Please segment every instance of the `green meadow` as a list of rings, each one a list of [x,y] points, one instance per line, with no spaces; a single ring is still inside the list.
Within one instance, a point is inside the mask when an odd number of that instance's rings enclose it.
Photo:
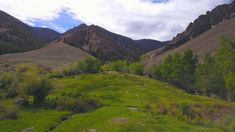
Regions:
[[[55,88],[50,92],[48,96],[58,98],[92,98],[97,100],[101,105],[100,107],[90,111],[81,113],[76,113],[69,111],[50,108],[43,106],[19,107],[20,111],[17,115],[17,119],[0,120],[0,128],[1,132],[19,132],[28,128],[33,132],[55,131],[56,132],[81,132],[85,131],[120,132],[140,132],[145,131],[149,132],[164,131],[179,131],[196,132],[200,131],[205,132],[213,131],[217,132],[228,131],[234,131],[235,127],[235,103],[213,98],[189,94],[182,90],[163,82],[140,76],[114,73],[101,73],[97,74],[83,74],[76,76],[57,78],[52,79]],[[10,107],[13,103],[14,99],[4,99],[0,101],[3,106]]]

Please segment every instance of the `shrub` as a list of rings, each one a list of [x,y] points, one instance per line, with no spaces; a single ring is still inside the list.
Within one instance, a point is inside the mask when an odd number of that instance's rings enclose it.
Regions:
[[[79,67],[83,73],[98,73],[100,71],[101,63],[98,59],[93,58],[89,58],[85,60],[80,62],[79,65]]]
[[[129,73],[139,75],[143,75],[144,69],[144,65],[137,63],[132,63],[134,64],[130,64],[128,70],[129,68]]]
[[[51,104],[49,105],[52,106],[59,110],[66,110],[71,111],[75,113],[83,113],[88,112],[94,110],[99,107],[101,107],[101,105],[97,99],[87,98],[78,98],[62,97],[58,98],[54,97],[47,97],[47,102]],[[52,99],[49,99],[50,98]],[[49,101],[50,100],[52,101]]]
[[[9,88],[7,92],[5,93],[4,98],[8,98],[6,99],[16,97],[18,95],[17,90],[15,87],[11,87],[13,88]]]
[[[84,100],[77,100],[74,105],[72,109],[73,112],[76,113],[83,113],[91,111],[101,106],[98,100],[94,99],[86,99]]]
[[[79,62],[75,62],[77,63],[74,63],[69,66],[67,67],[69,68],[64,69],[61,74],[59,71],[57,74],[56,72],[56,77],[71,76],[77,75],[82,73],[81,68],[80,70]]]
[[[59,74],[57,73],[58,78],[59,77],[64,76],[70,76],[77,75],[83,73],[98,73],[100,71],[101,63],[98,59],[93,58],[89,58],[83,61],[78,62],[71,64],[68,68],[63,70],[62,73],[63,74]]]
[[[59,99],[57,96],[49,95],[45,98],[45,105],[50,108],[56,108],[57,104],[57,103]]]
[[[53,88],[52,84],[50,81],[50,80],[43,70],[41,68],[34,66],[30,67],[29,65],[20,65],[17,69],[18,80],[17,89],[20,95],[23,96],[28,95],[33,96],[35,105],[36,104],[38,103],[42,103],[42,102],[47,95],[49,91]]]
[[[105,71],[114,71],[124,73],[128,73],[128,65],[127,61],[117,61],[113,62],[103,65],[102,70]]]
[[[191,105],[187,104],[188,103],[183,103],[181,106],[181,108],[182,116],[186,116],[188,118],[193,119],[197,117],[195,116],[197,116],[195,111],[192,109]]]
[[[17,77],[15,73],[13,72],[5,72],[1,74],[0,77],[0,88],[5,90],[7,92],[5,93],[4,94],[4,98],[11,98],[17,96],[16,88],[15,88],[16,86],[15,85],[17,81]]]
[[[11,88],[11,87],[13,83],[16,79],[16,74],[13,72],[3,72],[5,73],[1,73],[0,78],[0,88],[4,89],[8,89]]]

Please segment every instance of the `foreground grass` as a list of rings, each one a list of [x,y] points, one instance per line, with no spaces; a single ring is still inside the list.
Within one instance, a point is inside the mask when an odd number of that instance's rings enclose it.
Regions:
[[[130,110],[126,107],[121,106],[119,107],[104,107],[98,110],[91,113],[75,115],[71,119],[66,121],[54,130],[56,132],[77,132],[94,129],[100,131],[111,132],[109,131],[116,132],[122,132],[126,131],[131,132],[143,132],[148,131],[146,132],[166,131],[170,131],[174,130],[174,132],[181,131],[189,131],[193,132],[204,131],[211,131],[209,130],[219,131],[219,129],[213,129],[200,126],[192,125],[188,124],[173,117],[165,115],[154,115],[154,116],[150,113],[139,110],[134,111]]]
[[[60,120],[61,117],[70,113],[61,111],[40,109],[25,108],[20,110],[19,117],[15,120],[8,120],[0,121],[0,130],[4,132],[13,131],[20,131],[26,128],[33,128],[32,130],[36,132],[42,132],[51,127],[56,127],[51,131],[60,132],[77,132],[91,130],[110,132],[108,131],[117,132],[130,131],[139,132],[148,131],[146,132],[165,131],[188,131],[192,132],[205,131],[233,131],[235,128],[235,111],[235,103],[225,101],[196,95],[191,95],[170,85],[158,81],[143,77],[123,74],[86,74],[77,76],[62,78],[53,80],[56,86],[50,95],[59,97],[66,96],[73,98],[80,97],[90,97],[98,99],[102,105],[102,107],[92,112],[81,114],[75,114],[67,120],[62,122]],[[180,108],[182,104],[187,104],[195,107],[194,110],[205,113],[205,117],[199,117],[192,119],[182,115],[182,112]],[[210,117],[214,119],[215,113],[219,113],[220,118],[210,121]],[[10,100],[0,102],[9,104]]]
[[[6,120],[0,121],[0,131],[3,132],[16,132],[21,131],[28,128],[32,130],[34,132],[43,132],[59,124],[61,118],[64,116],[69,114],[69,112],[58,111],[54,110],[48,110],[37,108],[30,108],[26,109],[23,109],[19,112],[18,117],[16,120]]]

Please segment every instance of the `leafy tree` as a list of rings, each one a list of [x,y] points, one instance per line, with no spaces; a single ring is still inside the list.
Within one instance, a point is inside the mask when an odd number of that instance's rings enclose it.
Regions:
[[[213,70],[213,66],[215,65],[215,59],[209,54],[207,54],[204,59],[203,64],[200,64],[197,69],[196,72],[196,79],[195,86],[198,90],[197,91],[202,94],[204,94],[208,96],[211,96],[214,92],[212,88],[213,88],[213,78],[212,74]]]
[[[192,50],[189,50],[185,51],[183,56],[182,58],[182,62],[180,68],[181,70],[179,78],[180,77],[179,79],[178,77],[181,86],[186,88],[187,91],[194,92],[194,88],[193,90],[192,85],[193,84],[195,80],[195,76],[194,76],[196,69],[198,60],[196,55],[193,55],[193,54]]]
[[[199,65],[197,69],[196,76],[196,81],[195,85],[202,94],[205,94],[211,96],[211,95],[215,95],[221,98],[225,99],[234,100],[235,96],[234,92],[235,86],[234,84],[235,80],[234,74],[235,72],[235,44],[229,40],[225,38],[221,38],[221,42],[220,40],[221,45],[216,54],[215,57],[214,57],[207,55],[204,60],[204,63]]]
[[[215,73],[217,73],[215,77],[216,80],[215,81],[216,85],[215,86],[216,91],[220,97],[229,99],[229,97],[226,97],[228,94],[233,93],[234,87],[230,87],[232,86],[230,82],[231,78],[234,82],[235,81],[233,77],[232,76],[233,73],[235,73],[235,43],[234,43],[230,40],[223,37],[222,37],[220,42],[221,44],[221,45],[216,55],[215,56],[215,60],[216,60],[214,68],[215,68]],[[226,84],[227,81],[227,86]]]
[[[234,100],[235,100],[235,73],[233,72],[234,73],[230,73],[225,76],[225,86],[228,90],[228,94],[227,95],[229,99]]]
[[[189,92],[194,92],[194,88],[193,90],[192,85],[194,83],[195,79],[194,74],[196,69],[197,61],[197,56],[193,55],[192,51],[190,50],[188,50],[184,52],[183,55],[177,54],[173,55],[169,55],[165,60],[163,64],[159,66],[153,68],[152,73],[155,78],[166,81],[167,82],[175,85],[184,89]]]

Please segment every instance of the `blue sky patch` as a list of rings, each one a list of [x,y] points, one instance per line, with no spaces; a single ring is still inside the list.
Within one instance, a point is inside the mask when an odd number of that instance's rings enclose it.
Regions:
[[[39,20],[39,19],[34,21],[33,23],[34,23],[36,27],[39,27],[50,28],[62,33],[68,30],[69,29],[70,29],[81,24],[82,22],[73,18],[73,16],[69,13],[65,11],[64,11],[60,13],[58,18],[55,19],[51,21],[47,21]]]

